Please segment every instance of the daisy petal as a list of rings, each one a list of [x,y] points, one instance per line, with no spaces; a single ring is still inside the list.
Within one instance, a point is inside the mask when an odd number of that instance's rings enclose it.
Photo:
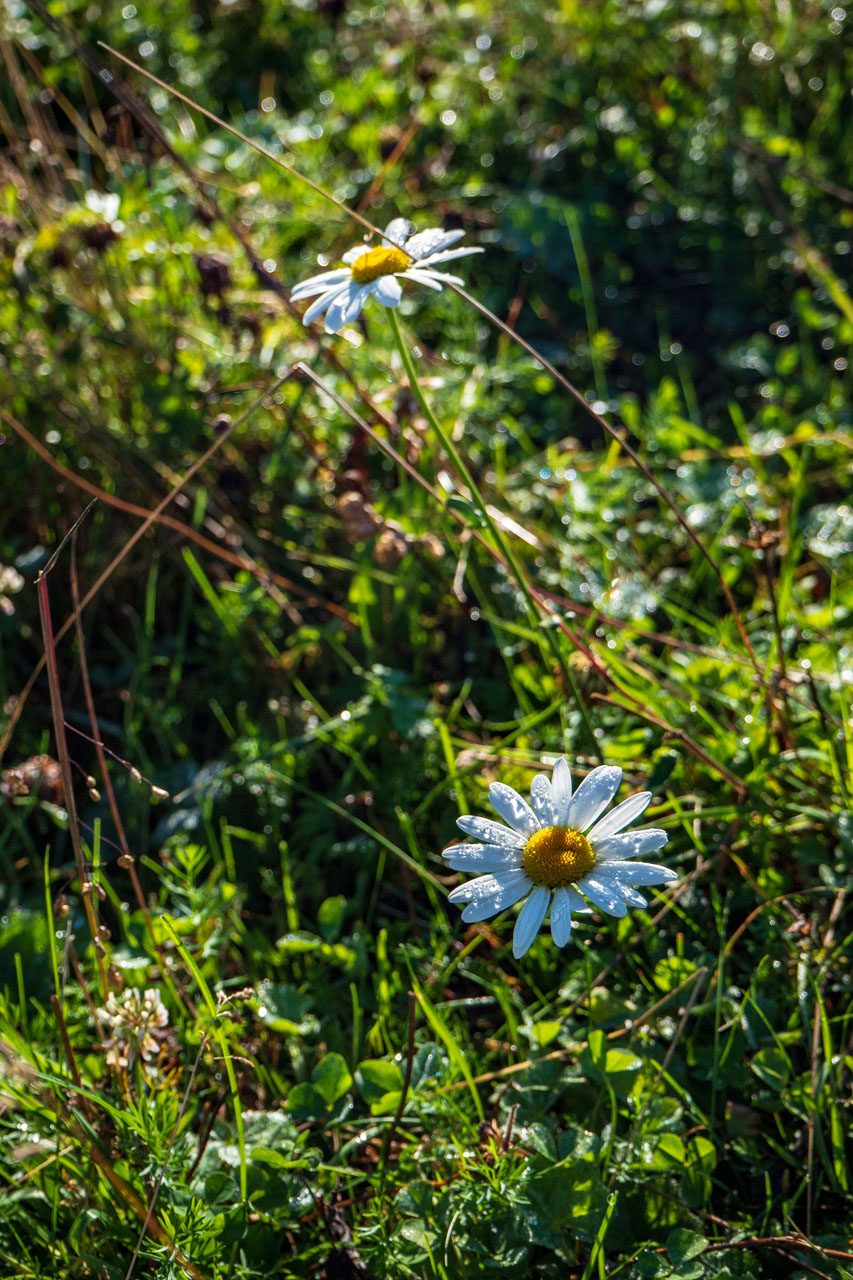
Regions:
[[[463,285],[464,281],[460,277],[443,272],[420,267],[417,269],[420,276],[427,277],[440,284],[453,283]]]
[[[354,246],[345,252],[342,256],[342,261],[347,264],[351,264],[369,250],[369,245],[366,241],[360,245]]]
[[[639,893],[634,889],[625,885],[620,885],[620,891],[625,901],[629,906],[640,907],[642,908],[648,905],[647,900]]]
[[[436,291],[442,291],[442,284],[433,279],[429,274],[410,268],[403,272],[399,273],[400,278],[409,279],[426,286]]]
[[[605,862],[621,860],[652,852],[664,846],[668,839],[667,832],[661,829],[650,828],[625,834],[616,835],[596,842],[595,853],[597,862]]]
[[[552,774],[552,795],[554,806],[554,824],[560,826],[567,825],[567,816],[572,796],[572,783],[571,774],[565,758],[560,757],[554,766]]]
[[[492,820],[472,815],[465,815],[457,818],[457,825],[465,834],[473,836],[485,842],[511,849],[522,849],[526,842],[523,836],[512,830]]]
[[[465,234],[464,230],[445,231],[436,228],[418,232],[405,242],[405,251],[416,259],[422,259],[434,253],[448,248],[462,238]]]
[[[614,766],[598,766],[591,771],[583,781],[574,795],[568,809],[565,825],[584,833],[593,823],[610,802],[618,789],[621,781],[622,769]]]
[[[678,880],[678,875],[672,869],[655,864],[639,862],[608,862],[595,867],[597,878],[604,884],[617,886],[624,884],[631,886],[640,885],[652,885]]]
[[[399,247],[404,246],[412,229],[412,224],[405,218],[396,218],[391,221],[386,228],[382,238]]]
[[[527,877],[523,879],[508,885],[498,894],[477,900],[466,907],[462,914],[462,920],[466,923],[478,922],[488,918],[514,905],[531,890],[532,884]]]
[[[291,292],[291,300],[296,301],[323,291],[333,285],[345,282],[352,275],[347,268],[341,268],[314,276],[294,286]]]
[[[442,856],[453,870],[477,872],[490,872],[521,867],[521,851],[506,849],[495,845],[463,844],[449,847],[443,851]]]
[[[533,778],[530,791],[530,805],[543,827],[555,825],[554,808],[552,797],[551,780],[545,775],[540,774]]]
[[[479,877],[455,888],[448,896],[448,901],[453,903],[479,900],[486,897],[491,898],[498,894],[505,888],[524,880],[530,884],[529,879],[523,871],[516,869],[505,871]]]
[[[347,323],[357,318],[371,290],[371,286],[360,284],[354,280],[334,299],[326,314],[325,327],[326,333],[336,333]]]
[[[551,894],[549,889],[543,885],[535,886],[519,912],[513,935],[513,954],[516,959],[521,958],[528,950],[540,929],[546,914]]]
[[[505,784],[494,782],[489,789],[489,801],[495,810],[513,829],[529,837],[541,829],[541,824],[533,810],[514,789]]]
[[[564,891],[568,896],[570,905],[572,912],[577,913],[590,914],[593,910],[579,892],[571,885],[564,886]]]
[[[391,308],[398,307],[402,294],[402,287],[398,279],[391,275],[386,275],[378,278],[373,282],[370,287],[373,294],[382,305]]]
[[[599,910],[616,917],[624,917],[627,913],[627,906],[616,885],[607,884],[593,876],[587,876],[577,882],[579,888]]]
[[[559,887],[554,891],[550,914],[550,924],[553,941],[560,949],[568,943],[571,931],[571,902],[566,887]]]
[[[630,797],[618,805],[601,819],[587,834],[591,842],[617,834],[621,831],[645,811],[652,797],[652,792],[640,792]]]
[[[470,246],[461,248],[442,251],[418,259],[418,265],[422,267],[428,266],[431,267],[439,263],[448,261],[470,255],[484,252],[483,247],[478,247]],[[405,249],[408,251],[408,244]]]
[[[330,306],[349,286],[348,281],[338,286],[332,285],[329,290],[316,299],[303,314],[303,323],[307,325],[326,311]]]

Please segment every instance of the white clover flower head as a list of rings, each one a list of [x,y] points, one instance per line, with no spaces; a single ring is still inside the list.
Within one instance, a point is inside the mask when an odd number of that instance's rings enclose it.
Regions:
[[[117,997],[115,991],[108,994],[106,1008],[97,1010],[97,1019],[112,1030],[114,1048],[120,1050],[116,1058],[124,1065],[135,1052],[145,1061],[158,1053],[159,1045],[152,1032],[165,1028],[168,1024],[168,1012],[157,989],[149,988],[142,991],[136,988],[130,988]]]
[[[386,307],[397,308],[402,295],[401,279],[411,280],[439,292],[445,283],[462,284],[462,279],[434,269],[436,265],[460,257],[484,251],[479,248],[451,248],[464,234],[463,230],[443,231],[436,228],[414,233],[411,224],[403,217],[391,221],[382,236],[382,244],[372,248],[363,243],[348,250],[342,257],[344,266],[312,277],[296,285],[290,294],[293,301],[316,297],[303,316],[304,324],[309,324],[325,312],[325,331],[336,334],[346,323],[355,321],[370,295]]]
[[[14,567],[0,564],[0,611],[10,616],[16,612],[14,606],[6,593],[13,594],[18,592],[25,586],[25,580]]]
[[[572,912],[587,913],[595,908],[619,918],[625,915],[629,906],[646,907],[646,900],[635,887],[677,880],[677,873],[663,866],[631,860],[660,848],[668,841],[665,830],[646,827],[626,834],[625,828],[646,810],[653,793],[640,791],[601,816],[619,789],[623,770],[615,766],[594,767],[573,795],[571,773],[563,757],[555,763],[551,779],[541,773],[532,780],[529,805],[512,787],[496,782],[489,789],[490,804],[507,825],[476,816],[461,816],[456,822],[463,832],[485,843],[452,845],[442,853],[453,870],[487,872],[453,890],[448,897],[452,903],[467,903],[461,918],[467,923],[482,921],[525,899],[517,918],[513,938],[513,954],[518,959],[528,951],[550,909],[551,936],[558,947],[565,946],[571,934]]]

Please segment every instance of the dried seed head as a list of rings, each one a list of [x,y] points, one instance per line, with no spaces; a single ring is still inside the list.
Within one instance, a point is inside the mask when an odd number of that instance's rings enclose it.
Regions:
[[[379,565],[384,568],[396,568],[406,556],[408,549],[408,541],[405,535],[391,528],[386,528],[377,540],[374,550],[374,558]]]

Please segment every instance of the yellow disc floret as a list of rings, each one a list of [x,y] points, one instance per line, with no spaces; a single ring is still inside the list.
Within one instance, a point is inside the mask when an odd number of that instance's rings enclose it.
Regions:
[[[377,247],[366,251],[351,264],[352,279],[361,284],[369,283],[382,276],[406,270],[412,262],[411,257],[403,250],[397,247]]]
[[[538,831],[529,838],[524,848],[522,858],[524,870],[533,882],[553,889],[579,880],[591,870],[595,862],[595,855],[587,838],[578,831],[567,827],[551,826]]]

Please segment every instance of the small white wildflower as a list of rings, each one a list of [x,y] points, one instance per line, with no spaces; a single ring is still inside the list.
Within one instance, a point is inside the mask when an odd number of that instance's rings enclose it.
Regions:
[[[94,190],[90,190],[85,193],[84,201],[87,208],[92,212],[100,216],[104,222],[111,224],[117,222],[120,203],[120,196],[116,193],[100,193]]]
[[[488,872],[451,891],[448,901],[468,903],[461,916],[465,922],[482,921],[526,898],[517,918],[513,938],[513,953],[517,959],[527,952],[542,925],[549,907],[552,938],[558,947],[566,946],[571,932],[572,911],[586,913],[595,908],[619,918],[625,915],[629,906],[648,905],[635,886],[654,885],[677,879],[676,872],[656,864],[628,860],[661,848],[668,841],[666,831],[652,827],[623,834],[625,828],[645,811],[653,793],[643,791],[628,798],[601,818],[621,784],[622,768],[605,765],[592,769],[573,795],[571,775],[564,757],[557,760],[551,779],[539,774],[532,781],[529,805],[512,787],[494,782],[488,791],[491,805],[508,826],[477,816],[462,816],[456,821],[462,831],[486,843],[455,845],[442,854],[454,870]]]
[[[347,323],[357,318],[369,296],[374,296],[384,307],[397,308],[402,295],[401,279],[407,279],[439,291],[444,283],[463,284],[461,278],[434,270],[435,265],[460,257],[484,251],[479,248],[449,248],[465,235],[462,230],[444,231],[436,228],[412,234],[412,226],[406,219],[396,218],[388,225],[382,237],[383,245],[371,248],[364,244],[349,249],[342,257],[345,266],[312,277],[296,285],[290,295],[294,302],[318,295],[302,317],[306,325],[326,312],[325,327],[327,333],[336,333]]]
[[[168,1012],[157,989],[149,988],[144,991],[131,987],[119,996],[112,992],[108,995],[106,1008],[97,1010],[98,1020],[110,1028],[113,1036],[111,1046],[113,1059],[126,1066],[136,1054],[145,1061],[156,1055],[159,1050],[158,1040],[153,1033],[166,1027],[169,1021]]]
[[[15,612],[14,606],[6,593],[14,594],[20,591],[25,585],[25,580],[14,567],[0,564],[0,611],[10,616]]]

